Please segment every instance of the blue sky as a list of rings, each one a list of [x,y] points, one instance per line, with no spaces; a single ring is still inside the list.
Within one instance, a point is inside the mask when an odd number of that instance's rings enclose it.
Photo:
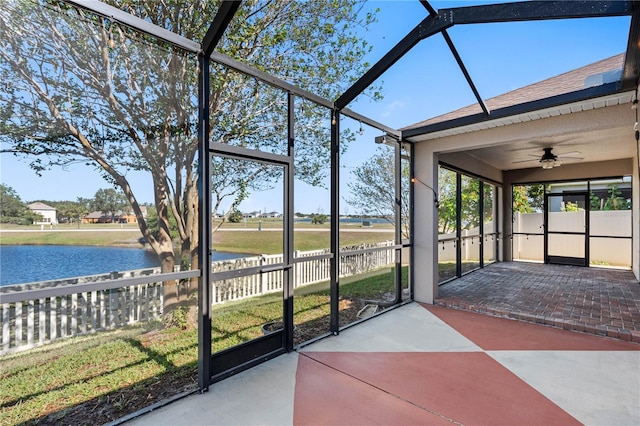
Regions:
[[[482,97],[486,99],[622,52],[626,49],[630,18],[583,19],[456,26],[448,31]],[[421,42],[376,82],[382,89],[384,100],[375,103],[363,96],[356,99],[348,108],[392,127],[399,128],[474,103],[475,99],[441,35],[437,35]],[[12,187],[25,202],[37,199],[62,200],[74,200],[78,197],[91,198],[98,189],[110,186],[94,171],[86,166],[77,165],[71,171],[55,170],[45,172],[44,177],[38,177],[24,164],[5,154],[0,157],[0,175],[2,183]],[[379,8],[378,21],[364,36],[374,46],[368,62],[374,63],[428,14],[417,0],[405,1],[371,1],[366,8]],[[329,191],[297,184],[294,210],[304,212],[329,211]],[[376,149],[373,138],[382,132],[365,127],[365,131],[355,144],[347,150],[342,162],[346,170],[357,167]],[[281,211],[279,197],[269,192],[255,196],[241,206],[242,211],[256,210]],[[457,1],[433,1],[435,9],[471,5],[479,2]],[[149,180],[142,178],[133,180],[138,188],[150,188]],[[152,202],[152,194],[143,190],[140,202]],[[344,202],[340,213],[357,213]],[[343,124],[358,127],[358,123],[350,121]]]

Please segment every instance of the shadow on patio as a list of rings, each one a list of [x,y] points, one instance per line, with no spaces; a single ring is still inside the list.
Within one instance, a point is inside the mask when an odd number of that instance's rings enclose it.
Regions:
[[[440,286],[438,298],[433,302],[437,305],[552,326],[560,328],[640,343],[640,285],[630,271],[517,262],[505,262],[493,264]]]

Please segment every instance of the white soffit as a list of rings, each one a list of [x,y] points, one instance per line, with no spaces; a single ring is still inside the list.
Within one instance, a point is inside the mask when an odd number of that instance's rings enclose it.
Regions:
[[[409,142],[418,142],[442,138],[444,137],[463,134],[493,128],[552,117],[607,107],[615,106],[623,104],[631,104],[634,97],[634,91],[619,93],[554,107],[529,112],[507,117],[491,120],[484,121],[477,123],[425,134],[408,138]]]

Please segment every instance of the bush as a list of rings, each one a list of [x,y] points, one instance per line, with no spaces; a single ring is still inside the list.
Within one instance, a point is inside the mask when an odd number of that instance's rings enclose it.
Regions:
[[[323,224],[327,221],[328,217],[327,215],[323,214],[315,214],[317,215],[313,215],[311,221],[312,224],[318,224],[322,225]]]
[[[244,218],[242,213],[238,210],[234,210],[228,217],[228,221],[231,223],[238,223],[242,222],[243,218]]]

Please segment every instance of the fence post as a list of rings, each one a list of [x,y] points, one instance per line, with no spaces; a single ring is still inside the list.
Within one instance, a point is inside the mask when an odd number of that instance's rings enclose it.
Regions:
[[[87,325],[88,321],[87,314],[88,293],[84,291],[81,295],[80,304],[81,302],[81,332],[82,334],[86,334],[88,329]]]
[[[295,260],[300,258],[300,252],[299,250],[295,250],[294,254],[294,262],[293,266],[294,270],[294,288],[297,288],[300,284],[301,286],[301,269],[302,263],[299,263],[295,262]]]
[[[60,297],[60,337],[65,337],[68,335],[67,328],[68,313],[67,304],[67,296],[65,295]]]
[[[97,313],[97,291],[93,291],[89,293],[90,295],[90,301],[87,302],[87,308],[88,312],[87,314],[90,318],[90,326],[92,331],[94,332],[96,331]]]
[[[260,294],[262,294],[264,293],[263,282],[263,273],[260,273],[259,275],[260,279],[259,277]],[[259,258],[259,265],[262,266],[263,266],[264,256],[265,255],[261,255]]]
[[[44,343],[46,336],[46,308],[45,299],[39,299],[39,304],[38,302],[39,308],[39,333],[38,340],[40,344]]]
[[[27,306],[27,345],[32,346],[34,342],[34,329],[35,325],[34,316],[34,307],[35,301],[30,299]]]
[[[78,310],[77,301],[77,293],[71,294],[71,336],[76,336],[77,334],[77,314]]]
[[[6,303],[1,305],[2,309],[2,352],[8,352],[10,345],[10,313],[11,305]]]
[[[15,346],[18,347],[22,346],[22,324],[23,320],[22,315],[22,302],[17,302],[15,305],[15,337],[14,335],[15,341]]]
[[[57,297],[53,296],[50,300],[50,313],[49,317],[50,325],[50,340],[55,340],[57,337]]]
[[[109,308],[108,306],[109,314],[109,323],[108,328],[114,328],[117,322],[118,310],[118,293],[117,289],[108,289],[109,297]]]

